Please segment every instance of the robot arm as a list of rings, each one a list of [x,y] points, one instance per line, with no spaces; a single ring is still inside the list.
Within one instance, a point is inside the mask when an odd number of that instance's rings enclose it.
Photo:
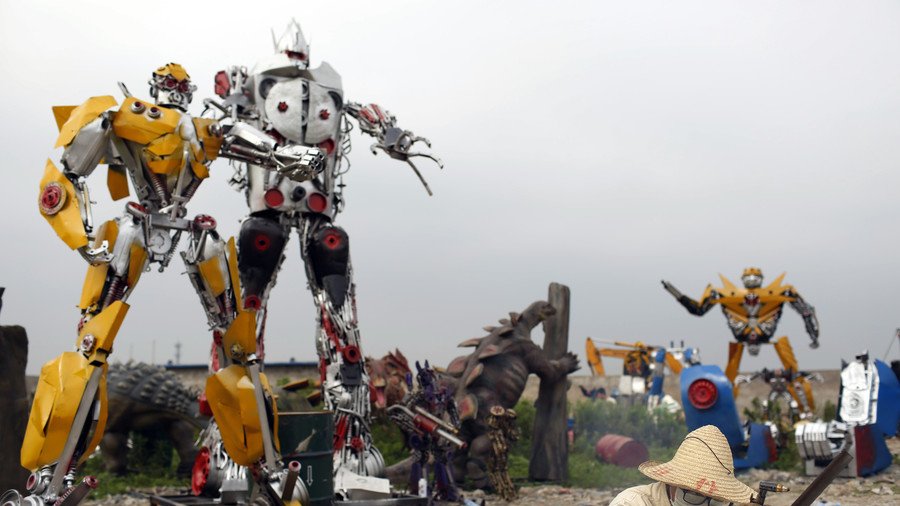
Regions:
[[[432,193],[427,183],[410,158],[417,157],[423,157],[431,159],[438,164],[439,168],[443,168],[443,162],[437,157],[429,153],[410,151],[417,142],[422,142],[430,148],[431,144],[428,139],[416,135],[411,131],[402,129],[396,126],[396,117],[390,113],[381,109],[377,104],[364,105],[354,102],[350,102],[345,105],[345,113],[357,120],[363,132],[374,137],[376,141],[371,148],[373,154],[380,150],[385,152],[392,158],[406,162],[413,170],[430,196]]]
[[[683,294],[668,281],[662,280],[662,284],[666,290],[676,298],[690,313],[698,316],[702,316],[712,308],[716,301],[716,295],[711,285],[708,285],[704,293],[699,302]]]
[[[284,175],[296,182],[309,180],[317,176],[325,167],[325,153],[318,148],[292,144],[285,146],[277,146],[275,140],[260,130],[247,123],[240,121],[234,121],[229,118],[219,123],[224,133],[224,138],[219,155],[225,158],[250,163]]]
[[[94,231],[90,194],[86,180],[104,158],[112,167],[117,156],[111,146],[114,135],[112,125],[113,107],[117,104],[111,96],[91,98],[83,104],[73,108],[67,107],[53,108],[61,127],[56,146],[65,148],[61,159],[62,168],[61,172],[49,159],[40,187],[39,206],[41,212],[63,241],[73,249],[77,249],[90,264],[107,263],[112,258],[106,242],[93,249],[90,244]]]
[[[807,332],[811,339],[810,348],[818,348],[819,327],[814,307],[806,302],[795,290],[790,289],[784,294],[794,299],[790,303],[793,308],[800,314],[804,321]]]

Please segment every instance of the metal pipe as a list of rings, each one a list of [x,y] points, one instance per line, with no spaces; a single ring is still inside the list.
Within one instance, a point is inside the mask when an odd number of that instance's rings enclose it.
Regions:
[[[844,442],[843,448],[832,461],[812,483],[800,495],[790,506],[808,506],[812,504],[850,462],[853,458],[850,452],[850,436],[848,435]]]
[[[288,472],[283,487],[281,500],[286,504],[293,499],[294,491],[301,467],[299,461],[291,461],[288,465]]]

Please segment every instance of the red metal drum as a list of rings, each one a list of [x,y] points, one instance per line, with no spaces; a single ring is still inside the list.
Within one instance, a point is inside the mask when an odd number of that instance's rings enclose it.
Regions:
[[[625,436],[613,434],[607,434],[598,440],[595,447],[596,454],[602,460],[616,465],[621,467],[634,468],[645,461],[649,459],[649,453],[645,445],[631,438]]]

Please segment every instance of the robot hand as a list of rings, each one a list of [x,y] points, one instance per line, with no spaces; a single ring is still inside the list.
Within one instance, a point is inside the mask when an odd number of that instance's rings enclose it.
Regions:
[[[276,149],[271,156],[273,160],[275,160],[277,172],[284,174],[293,181],[300,182],[312,179],[325,169],[325,153],[321,150],[317,148],[295,145],[289,145]]]
[[[362,131],[376,138],[376,142],[370,147],[374,155],[379,149],[392,158],[403,161],[410,165],[430,196],[432,193],[427,183],[410,158],[423,157],[433,160],[442,169],[444,164],[439,158],[430,153],[411,151],[416,143],[421,142],[430,148],[431,146],[429,139],[415,135],[412,131],[402,129],[396,126],[396,118],[388,112],[383,110],[376,104],[363,105],[356,103],[349,103],[348,108],[349,113],[358,120]]]
[[[812,339],[809,345],[811,349],[816,349],[819,347],[819,343],[818,338],[813,338],[815,339]]]
[[[300,182],[312,179],[325,168],[325,155],[323,151],[317,148],[298,145],[292,145],[276,147],[276,141],[260,130],[244,122],[238,122],[231,125],[223,122],[221,126],[225,130],[224,139],[220,152],[223,157],[251,163],[282,174],[295,181]]]
[[[661,282],[665,289],[677,299],[680,299],[683,295],[679,290],[666,280],[662,280]]]
[[[429,153],[411,151],[411,149],[417,142],[421,142],[430,148],[431,146],[430,141],[423,137],[417,136],[408,130],[404,130],[394,126],[391,126],[384,129],[383,134],[378,136],[378,142],[372,145],[371,149],[374,155],[379,149],[388,154],[391,158],[404,161],[412,168],[425,188],[429,195],[432,195],[430,188],[418,169],[410,159],[414,157],[423,157],[428,158],[436,162],[439,168],[443,169],[443,163],[439,158]]]

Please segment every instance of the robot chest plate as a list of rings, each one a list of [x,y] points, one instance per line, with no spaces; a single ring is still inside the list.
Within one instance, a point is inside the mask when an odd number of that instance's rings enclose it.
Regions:
[[[288,140],[300,144],[315,145],[330,139],[337,143],[341,111],[340,106],[340,95],[336,92],[304,78],[294,78],[277,82],[271,86],[265,99],[264,108],[266,117],[275,129]]]

